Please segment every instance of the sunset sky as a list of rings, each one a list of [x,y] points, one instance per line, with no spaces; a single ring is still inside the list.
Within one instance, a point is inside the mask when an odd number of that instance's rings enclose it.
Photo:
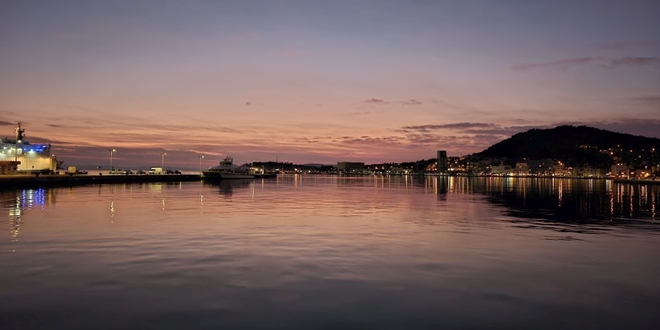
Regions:
[[[394,162],[433,158],[437,149],[446,149],[451,157],[477,152],[520,131],[566,124],[583,124],[632,134],[660,137],[660,1],[561,1],[425,1],[419,0],[285,1],[21,1],[3,1],[0,13],[0,136],[12,137],[15,123],[21,121],[29,141],[53,143],[53,152],[67,164],[107,165],[110,148],[116,148],[115,166],[160,165],[160,153],[166,152],[168,165],[197,167],[199,155],[204,155],[207,167],[229,154],[239,163],[272,160],[331,164],[339,161]]]

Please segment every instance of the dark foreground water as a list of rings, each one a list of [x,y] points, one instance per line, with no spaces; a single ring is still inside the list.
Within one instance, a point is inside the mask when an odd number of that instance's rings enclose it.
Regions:
[[[660,329],[660,225],[655,221],[660,200],[660,186],[620,185],[605,181],[528,179],[371,177],[352,178],[288,176],[266,181],[96,186],[70,188],[0,191],[0,329],[218,329],[222,328],[311,329]]]

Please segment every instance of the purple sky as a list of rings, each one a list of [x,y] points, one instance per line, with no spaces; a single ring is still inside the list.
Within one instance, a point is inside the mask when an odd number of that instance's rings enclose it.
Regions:
[[[435,150],[446,149],[453,157],[479,151],[513,134],[535,127],[551,127],[562,123],[583,124],[633,134],[660,137],[660,1],[393,1],[3,1],[0,19],[0,135],[12,136],[14,122],[21,121],[31,142],[47,141],[53,144],[53,152],[67,164],[106,164],[112,147],[117,166],[160,164],[160,153],[167,152],[167,163],[181,167],[198,165],[198,155],[205,155],[205,167],[231,154],[238,163],[271,160],[328,163],[340,161],[395,162],[435,157]]]

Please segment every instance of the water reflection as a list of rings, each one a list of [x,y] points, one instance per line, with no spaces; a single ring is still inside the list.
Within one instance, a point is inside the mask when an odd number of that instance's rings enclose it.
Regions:
[[[7,329],[47,328],[56,329],[125,328],[178,329],[198,326],[206,329],[261,328],[304,329],[328,328],[411,329],[467,328],[474,329],[556,329],[592,327],[602,329],[653,328],[659,321],[660,297],[657,233],[632,226],[583,225],[574,223],[593,217],[655,219],[659,186],[617,185],[607,181],[440,177],[379,177],[345,178],[314,176],[286,176],[275,180],[136,185],[93,186],[36,191],[0,193],[2,212],[10,212],[9,224],[22,231],[20,243],[0,238],[0,251],[13,251],[4,255],[0,275],[5,286],[0,291],[0,322]],[[505,214],[538,217],[533,220],[510,217]],[[600,230],[601,235],[582,235]]]
[[[240,190],[245,189],[250,187],[254,180],[246,179],[235,179],[237,180],[211,181],[206,182],[207,185],[213,187],[217,187],[220,194],[227,198],[232,196],[236,190]],[[203,202],[203,196],[200,195],[200,198]]]
[[[34,209],[43,210],[50,205],[55,204],[55,190],[39,188],[40,189],[26,189],[14,191],[0,191],[0,204],[3,210],[8,211],[8,221],[11,238],[12,241],[18,241],[18,239],[23,223],[22,217],[25,210]]]
[[[656,207],[659,202],[660,186],[656,185],[632,184],[620,184],[607,180],[551,179],[527,178],[477,178],[455,177],[446,178],[437,177],[434,183],[438,188],[438,198],[444,195],[441,192],[445,184],[450,193],[460,194],[467,193],[474,193],[485,194],[492,203],[504,206],[509,210],[509,215],[524,218],[532,218],[547,219],[560,222],[573,222],[578,223],[608,220],[646,220],[653,222],[656,218]]]
[[[636,222],[654,223],[657,218],[657,206],[660,202],[660,185],[620,184],[607,180],[592,180],[492,177],[488,178],[452,177],[387,176],[365,177],[281,176],[274,180],[232,180],[216,182],[201,182],[188,194],[173,194],[174,190],[181,191],[182,183],[125,185],[106,185],[98,188],[98,197],[104,200],[104,207],[111,221],[117,216],[117,211],[130,201],[117,200],[115,196],[128,192],[134,194],[149,192],[151,197],[144,202],[155,204],[156,210],[170,211],[172,207],[180,208],[179,203],[185,200],[201,210],[205,207],[205,195],[210,192],[228,199],[236,198],[238,192],[254,201],[258,195],[260,202],[277,198],[278,190],[299,191],[309,198],[309,203],[316,203],[316,209],[321,205],[341,205],[347,201],[327,201],[330,191],[339,191],[341,197],[359,188],[359,197],[364,199],[363,204],[388,197],[394,200],[401,198],[400,194],[424,194],[435,195],[435,199],[447,207],[457,206],[456,200],[473,195],[484,196],[487,201],[505,208],[505,214],[519,218],[550,220],[554,222],[573,223],[586,223],[610,221],[615,223]],[[87,188],[68,188],[64,189],[28,189],[13,191],[0,191],[0,200],[8,218],[12,239],[18,239],[23,220],[22,216],[25,209],[44,209],[55,202],[55,191],[73,196],[78,191]],[[421,199],[416,207],[424,206]]]
[[[409,176],[340,177],[308,176],[293,175],[279,177],[274,181],[265,184],[277,187],[293,187],[297,189],[306,189],[313,193],[321,193],[315,197],[323,199],[323,192],[310,190],[326,185],[341,190],[372,187],[375,193],[396,194],[400,193],[427,194],[435,194],[438,201],[451,202],[452,196],[477,194],[484,195],[489,202],[505,207],[508,215],[520,218],[543,219],[568,223],[583,223],[609,221],[620,223],[633,221],[654,222],[657,216],[656,211],[660,196],[660,185],[620,184],[607,180],[560,179],[495,177],[453,177],[441,176],[431,177]],[[218,187],[221,195],[231,197],[237,189],[251,188],[254,196],[255,185],[262,186],[266,183],[247,180],[233,180],[209,184],[214,187]]]
[[[111,201],[110,204],[110,216],[112,219],[115,215],[115,210],[114,201]]]

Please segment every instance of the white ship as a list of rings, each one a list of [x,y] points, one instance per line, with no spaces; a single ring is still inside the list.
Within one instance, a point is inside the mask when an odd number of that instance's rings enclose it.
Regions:
[[[250,173],[249,169],[246,167],[240,167],[233,164],[233,158],[230,156],[228,156],[217,166],[210,168],[207,170],[202,172],[204,178],[213,179],[254,179],[255,175]]]
[[[21,128],[20,122],[15,129],[15,141],[5,137],[0,142],[0,174],[23,173],[53,173],[57,170],[58,162],[55,156],[50,153],[51,146],[48,144],[31,144],[25,138],[24,134],[25,130]]]

